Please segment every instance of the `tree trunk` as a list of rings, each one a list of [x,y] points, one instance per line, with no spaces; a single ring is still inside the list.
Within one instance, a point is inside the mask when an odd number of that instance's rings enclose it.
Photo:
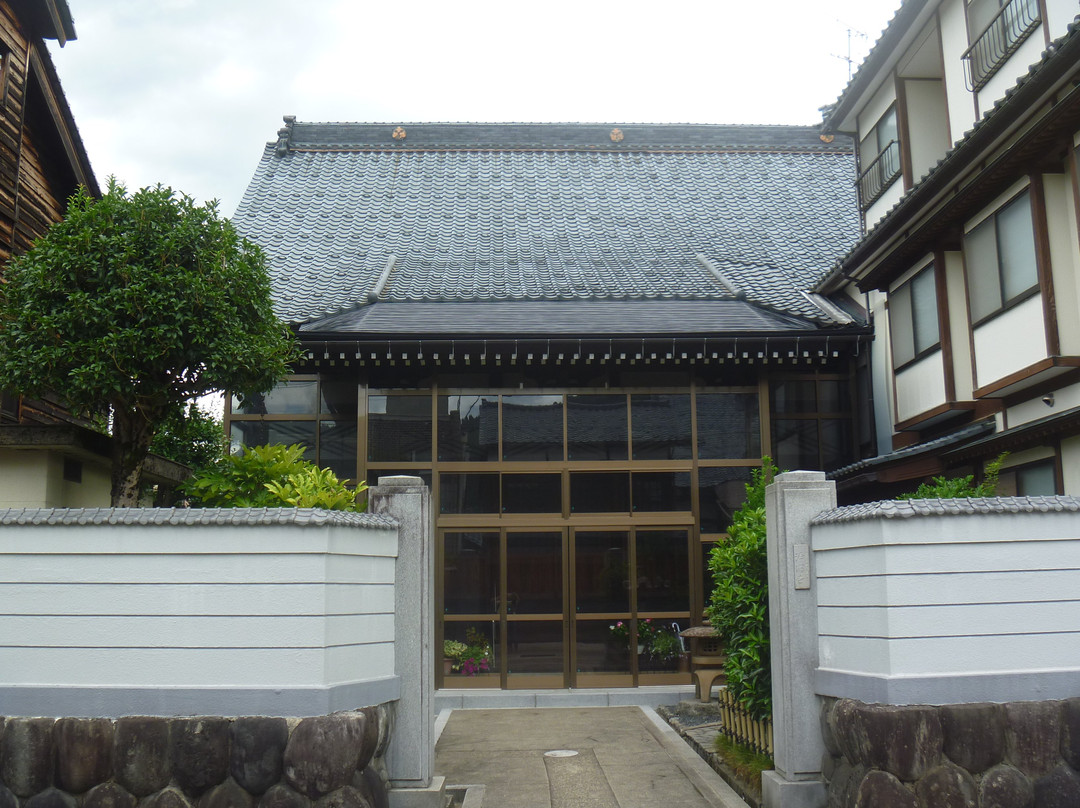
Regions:
[[[113,408],[113,419],[111,487],[111,507],[138,507],[142,470],[154,432],[152,426],[142,412]]]

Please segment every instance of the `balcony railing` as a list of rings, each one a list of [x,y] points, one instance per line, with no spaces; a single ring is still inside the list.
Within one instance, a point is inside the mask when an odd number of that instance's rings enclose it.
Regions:
[[[1037,0],[1012,0],[1005,4],[983,32],[961,57],[965,61],[966,82],[969,90],[976,91],[981,89],[1008,58],[1014,52],[1039,24],[1041,20]]]
[[[898,140],[892,140],[885,147],[860,175],[857,180],[861,210],[866,211],[901,173],[900,149]]]

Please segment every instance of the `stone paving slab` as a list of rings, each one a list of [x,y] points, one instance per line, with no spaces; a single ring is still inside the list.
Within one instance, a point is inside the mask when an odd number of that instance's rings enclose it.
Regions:
[[[435,771],[450,784],[484,784],[484,808],[653,808],[661,804],[686,808],[746,808],[745,802],[649,707],[602,707],[598,708],[556,708],[455,710],[438,718],[442,730],[436,749]],[[562,750],[579,753],[573,756],[547,758],[544,753]]]

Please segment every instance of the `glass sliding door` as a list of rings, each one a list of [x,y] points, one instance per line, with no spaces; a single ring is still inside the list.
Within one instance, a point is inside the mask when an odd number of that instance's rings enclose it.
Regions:
[[[564,686],[566,670],[565,577],[565,531],[508,531],[504,532],[505,548],[505,561],[506,683],[506,688],[558,688]]]

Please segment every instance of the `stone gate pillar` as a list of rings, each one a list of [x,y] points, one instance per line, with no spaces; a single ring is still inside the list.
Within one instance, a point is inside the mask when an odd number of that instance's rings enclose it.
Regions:
[[[766,488],[767,534],[775,770],[762,774],[763,801],[766,808],[819,808],[825,805],[826,793],[821,774],[821,761],[825,750],[819,723],[819,702],[814,685],[818,646],[816,585],[811,548],[810,522],[819,512],[836,507],[835,483],[826,480],[823,472],[796,471],[777,475],[774,482]]]
[[[392,516],[400,524],[395,582],[395,666],[400,682],[400,697],[395,712],[395,721],[387,757],[389,775],[395,790],[390,797],[394,804],[404,791],[425,790],[433,788],[434,740],[434,542],[429,490],[417,476],[389,476],[379,478],[379,484],[369,492],[370,512]]]

